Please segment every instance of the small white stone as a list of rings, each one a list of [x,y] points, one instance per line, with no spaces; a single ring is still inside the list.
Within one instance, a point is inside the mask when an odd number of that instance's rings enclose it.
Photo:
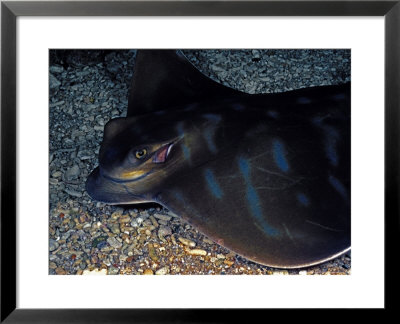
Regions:
[[[87,269],[83,271],[82,275],[107,275],[107,269],[103,269],[99,270],[100,269],[95,269],[91,271]]]
[[[207,252],[205,250],[199,249],[187,249],[187,253],[191,255],[194,255],[203,256],[207,255]]]
[[[165,275],[169,273],[169,267],[167,266],[162,268],[161,268],[156,271],[155,274],[158,275]]]
[[[195,247],[196,245],[196,243],[195,242],[188,239],[182,237],[178,237],[178,240],[183,244],[190,247]]]

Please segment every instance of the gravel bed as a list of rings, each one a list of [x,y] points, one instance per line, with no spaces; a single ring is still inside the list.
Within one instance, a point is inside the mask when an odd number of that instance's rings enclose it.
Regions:
[[[50,87],[49,110],[50,114],[49,217],[49,274],[151,274],[284,274],[351,274],[351,257],[349,253],[321,265],[303,269],[285,270],[266,267],[249,261],[216,244],[175,215],[156,204],[128,206],[111,206],[91,200],[85,190],[85,182],[88,175],[97,165],[97,158],[105,124],[111,119],[126,116],[128,92],[136,54],[135,50],[122,50],[76,51],[59,50],[50,52]],[[272,93],[319,85],[339,84],[350,80],[350,50],[269,50],[184,50],[185,54],[204,74],[225,85],[250,93]]]

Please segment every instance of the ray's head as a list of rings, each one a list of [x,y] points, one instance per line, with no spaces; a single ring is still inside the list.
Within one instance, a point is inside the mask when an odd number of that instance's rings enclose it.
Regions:
[[[93,199],[111,204],[129,204],[153,201],[152,196],[163,182],[174,170],[179,162],[179,152],[173,149],[182,137],[165,129],[168,125],[161,121],[157,122],[153,119],[149,122],[148,117],[130,117],[110,120],[105,127],[103,140],[99,154],[99,167],[94,170],[89,177],[86,184],[87,191]]]

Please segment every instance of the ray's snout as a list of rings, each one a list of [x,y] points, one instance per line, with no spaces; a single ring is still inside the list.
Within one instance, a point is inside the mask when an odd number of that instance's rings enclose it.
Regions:
[[[86,183],[86,190],[91,198],[94,200],[113,205],[124,204],[132,204],[136,203],[149,202],[143,196],[135,194],[130,190],[126,187],[124,183],[114,181],[103,175],[99,167],[96,167],[89,176]]]
[[[110,200],[107,196],[108,193],[103,189],[104,185],[104,180],[100,173],[99,167],[96,167],[91,173],[88,178],[86,182],[86,190],[90,197],[94,200],[103,202],[107,202]]]

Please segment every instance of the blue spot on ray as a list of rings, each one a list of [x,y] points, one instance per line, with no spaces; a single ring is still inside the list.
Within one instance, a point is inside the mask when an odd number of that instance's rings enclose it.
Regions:
[[[330,184],[332,185],[337,192],[341,195],[344,200],[348,201],[349,197],[348,198],[348,193],[346,188],[338,179],[331,175],[330,175],[328,179]]]
[[[278,140],[274,140],[273,143],[273,153],[274,159],[277,165],[282,171],[286,172],[289,170],[289,166],[288,162],[286,158],[286,151],[284,146],[283,143]]]
[[[190,155],[191,155],[190,149],[186,144],[182,143],[180,145],[184,155],[184,157],[187,161],[188,160],[190,159]],[[184,124],[181,120],[176,126],[176,130],[179,136],[180,134],[180,136],[184,135]]]
[[[184,144],[181,144],[182,152],[183,150],[184,157],[186,160],[190,159],[190,153],[191,155],[189,147]]]
[[[324,129],[326,133],[326,137],[325,144],[326,154],[330,162],[333,166],[337,166],[338,164],[338,155],[336,150],[336,146],[339,136],[337,130],[332,127],[326,126],[325,125]]]
[[[249,163],[246,159],[242,158],[239,158],[239,166],[240,170],[244,177],[246,182],[248,182],[250,181],[249,177],[250,173],[250,168]]]
[[[217,148],[214,141],[215,128],[209,128],[211,127],[207,128],[206,128],[203,133],[205,139],[207,143],[207,145],[209,149],[212,153],[217,153]]]
[[[302,205],[308,207],[310,203],[308,198],[305,194],[301,193],[297,194],[297,196],[298,201],[302,204]]]
[[[223,193],[213,173],[211,169],[206,169],[205,172],[205,178],[207,182],[207,184],[211,192],[216,198],[221,199],[223,195]]]
[[[256,218],[257,222],[267,234],[273,236],[278,234],[277,230],[269,225],[267,221],[263,217],[263,213],[261,208],[259,196],[251,183],[250,174],[250,165],[248,161],[244,158],[240,157],[238,163],[239,161],[239,168],[244,178],[246,186],[246,198],[250,208],[252,215]]]
[[[324,141],[326,157],[327,157],[329,161],[332,166],[337,166],[339,162],[339,158],[336,149],[337,143],[340,137],[338,131],[333,127],[332,126],[323,124],[323,119],[324,121],[325,117],[316,117],[313,119],[313,123],[318,127],[323,130],[323,131],[325,135],[325,141]]]

